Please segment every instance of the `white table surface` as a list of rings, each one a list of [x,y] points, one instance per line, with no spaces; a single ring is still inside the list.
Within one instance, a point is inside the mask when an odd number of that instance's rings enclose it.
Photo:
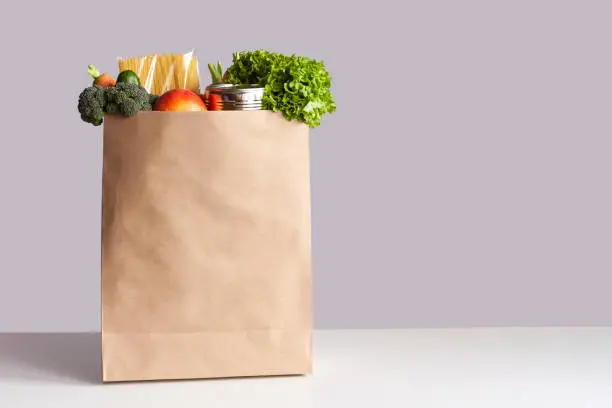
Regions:
[[[548,408],[612,408],[612,328],[508,328],[504,329],[442,329],[367,331],[318,331],[314,338],[314,375],[302,377],[288,377],[107,384],[99,384],[99,336],[95,334],[0,334],[0,408],[57,406],[62,408],[129,407],[270,408],[414,407],[523,408],[527,407]]]

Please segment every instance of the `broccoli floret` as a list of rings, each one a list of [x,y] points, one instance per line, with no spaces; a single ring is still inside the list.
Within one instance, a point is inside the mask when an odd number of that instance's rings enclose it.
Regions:
[[[78,110],[82,120],[95,126],[99,126],[102,124],[104,116],[105,94],[104,89],[98,85],[94,85],[83,90],[78,99]]]
[[[79,96],[78,107],[79,112],[83,121],[99,126],[103,123],[104,114],[120,114],[126,116],[134,116],[140,111],[151,111],[153,103],[157,100],[158,96],[150,94],[142,87],[136,84],[124,83],[119,83],[112,87],[103,88],[98,85],[94,85],[85,89]]]
[[[149,103],[152,107],[153,106],[159,97],[159,95],[153,94],[149,94]]]
[[[126,116],[132,116],[137,114],[139,110],[139,107],[134,99],[127,98],[121,102],[118,106],[121,113]]]
[[[121,95],[116,87],[110,87],[105,90],[105,102],[107,105],[110,104],[117,104],[121,102],[125,97],[121,92]]]
[[[152,109],[148,92],[142,87],[138,85],[129,83],[119,83],[114,87],[110,88],[106,88],[105,101],[105,111],[108,113],[118,113],[127,116],[135,116],[139,111],[150,110]]]
[[[119,113],[117,105],[113,103],[107,103],[105,106],[105,113],[110,114],[117,114]]]

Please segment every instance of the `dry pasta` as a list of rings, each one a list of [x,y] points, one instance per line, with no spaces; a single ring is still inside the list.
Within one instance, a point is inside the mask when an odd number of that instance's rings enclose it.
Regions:
[[[139,76],[142,86],[150,93],[161,95],[165,92],[172,89],[183,88],[189,89],[200,94],[199,68],[197,59],[192,52],[184,54],[158,54],[146,56],[123,58],[118,58],[119,72],[128,69],[133,71]]]

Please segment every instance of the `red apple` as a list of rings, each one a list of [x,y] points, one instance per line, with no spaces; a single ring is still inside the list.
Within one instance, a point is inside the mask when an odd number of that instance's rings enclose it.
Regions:
[[[153,107],[153,111],[207,111],[206,106],[198,94],[188,89],[173,89],[162,94],[157,100]]]

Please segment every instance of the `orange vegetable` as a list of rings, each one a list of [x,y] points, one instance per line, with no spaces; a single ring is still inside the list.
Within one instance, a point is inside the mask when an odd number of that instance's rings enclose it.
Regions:
[[[109,87],[115,86],[116,82],[109,74],[104,73],[100,73],[96,67],[92,65],[88,65],[88,73],[94,78],[93,84],[98,85],[104,88]]]

